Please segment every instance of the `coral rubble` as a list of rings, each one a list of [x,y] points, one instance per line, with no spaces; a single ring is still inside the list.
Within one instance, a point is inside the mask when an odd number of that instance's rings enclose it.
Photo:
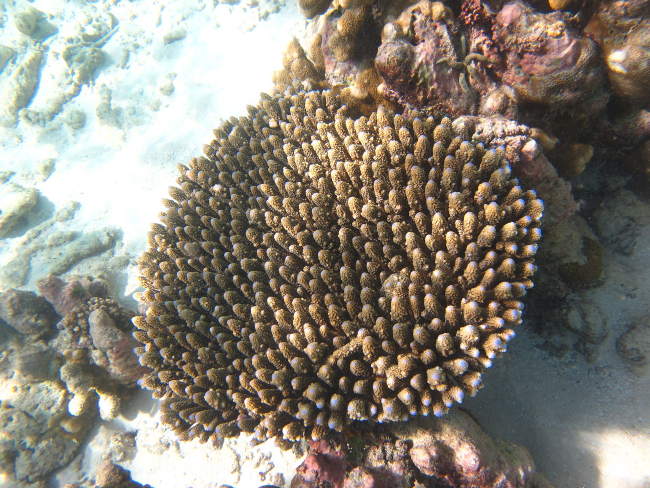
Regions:
[[[121,400],[132,393],[136,381],[146,369],[139,365],[132,349],[137,344],[130,334],[132,327],[129,319],[133,315],[108,297],[107,285],[100,280],[79,279],[66,283],[58,278],[50,276],[40,281],[44,296],[38,296],[28,291],[8,290],[0,293],[0,317],[15,331],[0,341],[0,423],[3,427],[0,442],[0,470],[11,479],[25,483],[37,482],[47,477],[51,472],[68,464],[77,453],[97,414],[104,420],[115,418],[119,412]]]
[[[0,185],[0,208],[2,208],[2,212],[0,212],[0,237],[5,236],[18,221],[36,205],[39,195],[39,191],[35,188],[25,188],[17,184],[10,182]]]
[[[319,439],[358,420],[401,421],[415,415],[442,415],[466,394],[474,395],[481,386],[482,371],[504,352],[522,316],[520,298],[531,285],[543,206],[534,191],[521,189],[509,166],[518,151],[499,145],[474,144],[465,125],[423,116],[409,119],[380,108],[369,117],[351,119],[333,91],[303,91],[298,82],[274,97],[264,94],[259,106],[248,106],[249,116],[231,119],[214,131],[215,138],[189,166],[180,165],[179,187],[170,188],[165,210],[149,235],[150,248],[139,259],[145,291],[139,295],[147,315],[134,318],[140,363],[153,369],[142,381],[162,401],[163,419],[183,438],[219,441],[249,431],[260,441],[273,437],[283,445],[303,437]]]

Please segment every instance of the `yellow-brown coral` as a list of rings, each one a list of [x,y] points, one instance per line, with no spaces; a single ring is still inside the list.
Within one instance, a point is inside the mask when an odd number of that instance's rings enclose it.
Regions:
[[[313,63],[308,59],[304,50],[296,38],[294,36],[283,53],[282,59],[283,69],[273,73],[272,79],[278,90],[282,91],[296,80],[300,82],[309,82],[312,86],[317,85],[322,78]]]
[[[618,18],[608,15],[606,3],[598,14],[593,17],[586,29],[594,38],[600,42],[606,62],[608,77],[614,93],[629,100],[633,103],[645,106],[650,100],[650,63],[648,53],[650,46],[650,21],[646,19],[634,19]]]
[[[594,149],[591,145],[576,143],[570,143],[566,144],[560,144],[558,148],[552,154],[554,164],[560,177],[566,178],[580,175],[594,155]]]
[[[329,91],[304,93],[295,85],[281,95],[267,96],[244,117],[232,118],[215,131],[215,140],[205,147],[205,155],[179,167],[181,174],[149,239],[151,247],[140,259],[146,316],[135,318],[141,363],[153,369],[143,382],[163,403],[163,420],[185,439],[195,437],[217,443],[242,431],[253,432],[258,441],[273,437],[284,443],[304,437],[318,439],[357,420],[400,421],[414,415],[440,414],[480,388],[482,370],[503,353],[521,319],[521,297],[531,285],[543,206],[532,191],[525,191],[512,179],[503,147],[488,150],[456,135],[448,118],[437,124],[432,117],[407,119],[380,108],[368,118],[349,119],[338,97]]]
[[[298,5],[301,11],[307,18],[311,18],[317,15],[324,13],[330,5],[330,0],[298,0]]]

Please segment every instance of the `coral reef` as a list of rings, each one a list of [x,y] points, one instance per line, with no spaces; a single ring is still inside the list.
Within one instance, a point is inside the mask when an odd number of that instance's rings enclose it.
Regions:
[[[180,166],[179,187],[171,187],[165,210],[149,235],[150,249],[139,258],[144,290],[139,296],[147,315],[134,318],[140,363],[153,369],[142,381],[162,401],[163,419],[184,439],[196,438],[220,443],[223,438],[251,431],[259,441],[272,437],[283,445],[302,437],[319,439],[357,420],[400,421],[415,415],[445,414],[451,405],[480,389],[482,371],[503,353],[521,319],[521,296],[530,288],[543,205],[534,192],[520,188],[509,165],[512,148],[470,143],[471,132],[447,118],[437,122],[431,117],[407,119],[380,108],[368,118],[350,119],[334,92],[304,92],[298,83],[279,96],[264,95],[258,107],[249,106],[249,117],[233,118],[215,131],[216,139],[204,147],[205,156]]]
[[[131,352],[138,344],[129,334],[133,328],[130,321],[133,314],[126,310],[113,299],[91,296],[79,305],[71,309],[57,325],[60,331],[55,340],[57,347],[72,364],[90,363],[107,372],[111,380],[125,386],[134,386],[136,381],[148,370],[139,365],[136,356]],[[83,287],[80,293],[89,293],[89,289]],[[96,389],[101,398],[101,388],[97,385]],[[99,286],[99,290],[104,291],[105,286]]]
[[[322,71],[331,87],[362,95],[370,107],[391,103],[393,109],[407,116],[412,109],[430,114],[502,116],[532,125],[541,125],[562,136],[571,158],[558,150],[556,154],[567,171],[560,172],[566,177],[576,175],[590,157],[589,145],[598,139],[594,133],[609,134],[613,129],[625,133],[624,127],[616,129],[603,117],[594,122],[594,117],[604,113],[610,98],[604,82],[605,65],[592,30],[584,30],[585,24],[597,8],[582,1],[526,2],[520,0],[511,2],[470,0],[454,3],[423,0],[408,2],[335,2],[329,10],[311,21],[312,38],[309,54],[317,69]],[[642,73],[645,31],[639,26],[633,40],[639,55],[634,69]],[[374,64],[369,73],[381,78],[381,83],[366,86],[358,80],[359,73]],[[609,7],[611,20],[617,22],[623,14],[632,15],[613,1]],[[348,105],[356,99],[343,97]],[[618,33],[627,30],[617,24]],[[626,125],[621,119],[614,124]]]
[[[521,162],[514,167],[514,173],[524,184],[533,186],[548,205],[548,210],[546,214],[546,223],[550,225],[565,221],[577,211],[577,205],[571,191],[571,184],[559,177],[555,168],[548,160],[535,140],[531,139],[526,141],[521,150]]]

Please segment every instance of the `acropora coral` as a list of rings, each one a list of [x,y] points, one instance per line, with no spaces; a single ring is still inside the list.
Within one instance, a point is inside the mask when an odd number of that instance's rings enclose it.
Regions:
[[[510,147],[474,144],[462,123],[456,132],[451,120],[416,115],[411,120],[381,107],[369,117],[351,118],[333,91],[306,91],[298,81],[274,97],[264,94],[258,106],[248,106],[248,117],[232,118],[214,131],[215,139],[204,148],[205,155],[178,167],[181,174],[148,238],[150,247],[139,260],[144,291],[139,297],[147,314],[133,318],[141,364],[153,369],[142,381],[162,401],[163,419],[184,439],[197,438],[217,443],[244,430],[260,441],[274,437],[282,446],[304,437],[318,440],[359,420],[393,422],[420,415],[442,415],[466,394],[474,395],[481,386],[481,375],[504,351],[523,315],[520,298],[531,286],[543,207],[535,192],[520,187],[509,164]]]

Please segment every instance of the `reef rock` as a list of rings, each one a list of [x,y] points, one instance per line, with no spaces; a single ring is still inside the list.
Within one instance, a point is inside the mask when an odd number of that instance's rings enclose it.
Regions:
[[[362,445],[356,448],[362,453],[360,458],[354,448],[347,450],[336,447],[325,441],[310,444],[311,452],[298,470],[290,486],[297,488],[319,488],[323,486],[331,486],[337,488],[410,488],[417,482],[422,486],[454,488],[516,488],[551,487],[547,480],[536,472],[532,458],[525,448],[496,439],[490,438],[468,414],[461,410],[455,409],[447,416],[440,418],[422,418],[409,422],[380,427],[368,432],[359,433]],[[347,440],[348,447],[352,445],[353,440]]]
[[[598,12],[592,19],[586,30],[600,43],[606,63],[607,73],[613,92],[618,96],[623,98],[629,103],[638,107],[647,107],[650,100],[650,31],[650,12],[645,2],[621,2],[603,1],[599,6]]]
[[[628,362],[633,372],[639,375],[645,375],[650,369],[650,324],[646,321],[636,324],[631,327],[617,339],[616,346],[616,350],[621,357]]]
[[[9,379],[3,370],[0,392],[3,399],[0,411],[0,423],[3,433],[0,437],[0,466],[3,472],[13,475],[17,480],[30,483],[42,479],[54,470],[68,464],[79,450],[79,440],[66,434],[58,425],[59,421],[65,414],[67,395],[65,388],[55,381],[45,381],[34,383],[24,383]]]
[[[468,414],[455,409],[449,416],[435,421],[431,427],[425,420],[400,426],[395,432],[398,437],[411,440],[413,445],[410,450],[411,460],[419,471],[443,486],[460,487],[492,487],[523,488],[529,486],[533,479],[535,468],[532,458],[525,448],[499,440],[492,440]]]
[[[473,87],[485,82],[485,66],[497,63],[482,52],[465,53],[466,45],[457,53],[456,42],[460,27],[449,8],[442,3],[424,0],[404,10],[396,21],[385,25],[380,46],[375,61],[377,71],[384,81],[382,91],[385,97],[413,109],[448,113],[456,115],[477,113],[477,95]]]
[[[100,308],[91,312],[88,317],[89,332],[95,349],[91,352],[94,363],[103,367],[109,372],[112,378],[124,383],[134,383],[150,370],[140,365],[137,357],[132,351],[140,344],[129,334],[121,330],[116,326],[115,322],[105,310]]]
[[[95,481],[96,485],[96,488],[153,488],[147,484],[143,485],[131,479],[131,475],[129,471],[124,468],[109,461],[105,461],[98,467]]]
[[[53,305],[59,315],[64,316],[71,312],[74,308],[81,305],[93,296],[104,297],[108,296],[108,290],[103,280],[90,282],[86,280],[72,279],[67,283],[52,274],[46,277],[42,278],[37,281],[37,287],[40,294],[49,302]]]
[[[52,306],[43,298],[37,296],[31,292],[16,290],[8,290],[0,293],[0,318],[17,331],[26,336],[43,337],[53,334],[55,330],[54,326],[58,317]]]
[[[603,312],[597,304],[587,300],[582,300],[578,302],[570,305],[564,324],[568,328],[578,334],[588,342],[594,344],[601,344],[605,339],[609,332],[607,322]]]
[[[36,204],[38,199],[39,191],[34,188],[25,188],[17,184],[9,182],[0,185],[0,207],[2,210],[0,213],[0,237],[4,236],[19,219],[32,209]]]
[[[496,39],[507,60],[507,68],[503,75],[502,81],[514,91],[518,104],[539,107],[551,111],[561,110],[585,101],[594,96],[601,86],[604,74],[596,43],[592,39],[577,32],[571,27],[566,14],[559,12],[544,14],[535,11],[524,2],[517,0],[506,4],[496,16]],[[582,109],[594,113],[602,109],[607,100],[599,100],[593,104],[582,104]]]

